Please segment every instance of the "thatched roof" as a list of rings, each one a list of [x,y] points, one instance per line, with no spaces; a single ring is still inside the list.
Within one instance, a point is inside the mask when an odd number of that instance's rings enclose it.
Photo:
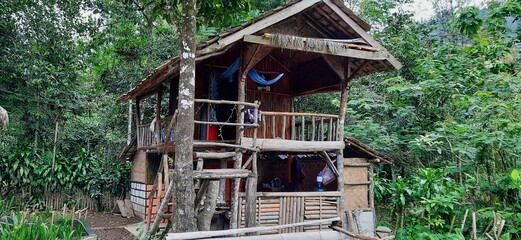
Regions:
[[[393,163],[393,159],[385,155],[378,152],[367,145],[363,143],[357,139],[348,137],[344,138],[345,146],[344,152],[350,152],[351,154],[360,155],[373,160],[377,160],[375,162],[379,163],[383,162],[384,163],[392,164]]]
[[[9,118],[8,114],[6,110],[0,106],[0,130],[7,130],[7,127],[9,123]]]
[[[353,64],[354,68],[359,68],[356,77],[393,69],[399,69],[401,65],[381,44],[368,34],[370,26],[358,17],[339,0],[295,0],[287,4],[265,13],[249,22],[240,25],[200,43],[197,47],[196,60],[198,64],[207,59],[227,53],[239,43],[244,42],[251,44],[267,45],[279,49],[287,48],[296,51],[313,53],[307,55],[327,55],[326,60],[333,70],[339,75],[343,75],[343,69],[338,69],[339,57],[348,57],[354,59]],[[147,93],[163,82],[179,74],[179,56],[175,56],[154,70],[154,72],[139,83],[136,87],[120,97],[116,102],[120,103]],[[277,34],[291,35],[290,31],[295,28],[289,20],[299,18],[321,35],[320,39],[313,39],[308,36],[302,36],[298,35],[293,38],[285,38]],[[338,82],[324,87],[320,92],[338,91]],[[257,39],[267,33],[275,37],[271,39]],[[291,56],[280,56],[289,62],[295,59]],[[302,90],[302,94],[316,92]],[[288,30],[280,33],[281,29]],[[341,49],[343,54],[338,53]],[[281,27],[284,23],[287,26]]]

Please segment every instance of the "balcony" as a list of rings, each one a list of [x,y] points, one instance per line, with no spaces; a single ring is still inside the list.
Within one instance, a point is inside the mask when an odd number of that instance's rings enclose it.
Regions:
[[[275,151],[300,152],[317,151],[328,151],[338,149],[343,149],[343,142],[338,139],[337,133],[338,115],[314,113],[278,112],[264,111],[259,111],[259,104],[233,101],[200,99],[196,99],[196,116],[194,121],[196,129],[194,136],[194,148],[233,148],[238,147],[246,150]],[[139,149],[156,149],[166,143],[166,129],[173,115],[171,115],[154,122],[138,125],[137,130],[137,143]],[[210,113],[210,109],[214,109],[218,105],[226,105],[230,114],[225,121],[207,120],[211,114],[200,114],[201,108]],[[235,134],[238,126],[243,136],[240,146],[236,144]],[[237,110],[239,105],[243,105],[242,116],[243,122],[237,122]],[[172,131],[172,141],[175,141],[175,136]],[[226,139],[223,135],[234,136]],[[211,133],[219,135],[211,137]]]

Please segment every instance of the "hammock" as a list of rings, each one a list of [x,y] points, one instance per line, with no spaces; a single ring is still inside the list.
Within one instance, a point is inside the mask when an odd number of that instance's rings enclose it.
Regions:
[[[281,79],[284,74],[284,73],[279,74],[278,76],[273,79],[268,81],[262,76],[253,68],[251,68],[248,73],[248,74],[253,81],[261,85],[271,85],[277,82],[277,81]]]

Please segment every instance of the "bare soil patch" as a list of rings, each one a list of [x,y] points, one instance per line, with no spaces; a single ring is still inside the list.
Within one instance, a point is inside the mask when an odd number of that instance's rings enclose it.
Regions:
[[[126,230],[124,227],[128,225],[141,222],[141,219],[137,217],[129,218],[121,217],[121,215],[116,215],[112,213],[102,212],[90,212],[87,216],[87,220],[97,236],[99,240],[128,240],[135,239],[133,234]]]

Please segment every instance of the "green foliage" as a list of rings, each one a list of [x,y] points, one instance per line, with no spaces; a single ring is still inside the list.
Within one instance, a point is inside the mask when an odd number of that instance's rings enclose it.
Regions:
[[[73,215],[71,214],[62,215],[55,213],[47,212],[31,213],[19,211],[16,211],[10,202],[0,199],[0,215],[3,221],[7,220],[6,216],[14,221],[8,225],[4,222],[0,223],[0,239],[61,239],[65,240],[74,239],[81,239],[85,228],[82,222],[78,221],[75,221],[76,224],[72,225],[73,219]]]
[[[92,197],[97,198],[101,196],[103,190],[109,190],[116,195],[120,195],[128,190],[129,180],[129,172],[130,168],[129,164],[116,162],[108,162],[90,153],[83,149],[76,156],[68,158],[61,155],[57,155],[53,165],[53,157],[52,152],[45,152],[42,154],[36,154],[30,150],[22,148],[15,148],[12,152],[8,152],[0,157],[0,168],[5,174],[0,174],[0,180],[3,186],[0,192],[2,196],[18,195],[20,190],[24,189],[28,192],[28,196],[22,196],[27,203],[33,205],[40,205],[43,195],[48,191],[58,190],[66,192],[72,192],[77,189],[83,189]]]

